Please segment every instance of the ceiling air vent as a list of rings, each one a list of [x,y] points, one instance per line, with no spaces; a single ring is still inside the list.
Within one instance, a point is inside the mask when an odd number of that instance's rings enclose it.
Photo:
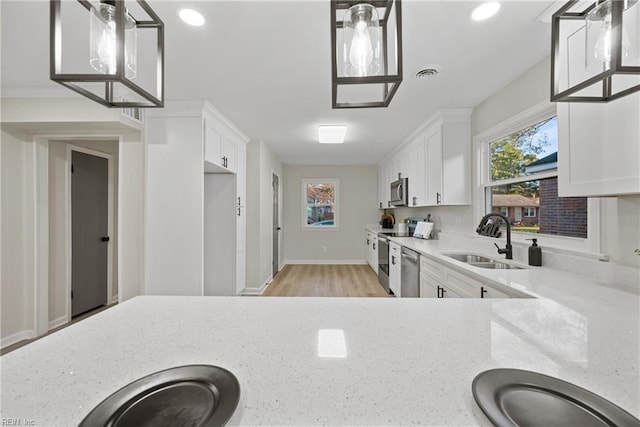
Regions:
[[[416,78],[423,78],[436,76],[438,74],[438,70],[435,68],[426,68],[422,70],[421,70],[416,73]]]

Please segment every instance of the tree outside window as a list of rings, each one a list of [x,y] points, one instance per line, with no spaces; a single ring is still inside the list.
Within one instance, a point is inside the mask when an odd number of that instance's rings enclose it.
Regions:
[[[302,180],[302,193],[303,205],[302,209],[303,215],[302,223],[303,227],[316,228],[337,228],[339,223],[337,202],[338,198],[338,187],[339,181],[336,179],[320,179],[306,180]]]
[[[587,238],[587,199],[571,197],[564,198],[558,197],[557,186],[557,117],[551,117],[503,137],[489,143],[489,182],[485,183],[488,212],[508,212],[508,218],[515,231],[549,234],[583,238]]]

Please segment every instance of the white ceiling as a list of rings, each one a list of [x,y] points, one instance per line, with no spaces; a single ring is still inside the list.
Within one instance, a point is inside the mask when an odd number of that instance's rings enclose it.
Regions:
[[[477,1],[433,1],[404,0],[402,4],[403,24],[404,79],[389,108],[331,109],[330,13],[329,0],[297,1],[185,1],[147,0],[165,23],[166,45],[166,100],[208,100],[250,137],[263,140],[287,164],[376,164],[439,108],[474,107],[548,55],[550,48],[550,25],[536,19],[553,1],[549,0],[503,1],[499,13],[487,21],[473,22],[469,16]],[[2,32],[1,80],[3,93],[69,91],[49,80],[49,2],[40,0],[22,1],[1,0]],[[318,124],[344,124],[348,126],[345,145],[321,145],[316,142]],[[207,20],[203,28],[188,27],[178,19],[178,8],[189,7],[199,10]],[[431,64],[439,64],[440,73],[436,78],[416,79],[415,73]]]

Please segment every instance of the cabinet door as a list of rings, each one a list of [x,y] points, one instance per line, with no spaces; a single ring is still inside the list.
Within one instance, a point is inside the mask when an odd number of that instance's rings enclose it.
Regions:
[[[236,220],[236,248],[237,252],[244,252],[246,248],[246,213],[245,209],[246,181],[246,154],[243,146],[237,146],[236,179],[236,198],[235,202]]]
[[[410,184],[410,189],[412,189],[413,197],[415,197],[415,201],[414,206],[425,206],[427,203],[427,171],[426,148],[426,138],[422,137],[415,149],[415,178]],[[413,204],[414,200],[412,197],[411,201]]]
[[[365,257],[368,265],[372,268],[373,268],[372,261],[372,242],[371,233],[366,231],[365,236]]]
[[[420,298],[439,298],[439,294],[438,287],[441,286],[438,281],[422,273],[421,272],[420,279]]]
[[[446,123],[442,125],[442,140],[441,145],[442,149],[441,154],[442,158],[441,187],[441,192],[440,203],[446,205],[463,205],[470,204],[471,198],[471,164],[470,159],[471,145],[469,123]]]
[[[210,121],[205,119],[204,122],[204,160],[215,165],[222,166],[222,134],[216,129],[212,125]]]
[[[440,205],[442,201],[442,130],[439,125],[433,132],[427,136],[426,143],[426,161],[427,165],[426,178],[426,204],[429,206]]]
[[[385,166],[381,165],[378,168],[378,193],[377,208],[382,208],[386,207],[385,188],[389,187],[387,183],[385,186],[384,167]]]
[[[635,93],[607,103],[558,103],[558,192],[561,197],[574,196],[608,196],[640,193],[640,119],[640,93]],[[574,85],[593,75],[595,70],[585,60],[585,28],[583,24],[574,31],[569,32],[565,41],[568,51],[562,77],[570,85]],[[640,39],[640,26],[625,28],[624,38],[636,41]],[[640,18],[640,9],[635,5],[636,18]],[[638,82],[637,77],[625,76],[628,80]]]
[[[236,144],[228,137],[224,137],[222,145],[222,158],[223,166],[230,171],[235,172],[236,170]]]
[[[483,298],[511,298],[511,296],[506,293],[503,292],[486,285],[481,285],[480,290],[480,297]]]
[[[389,248],[389,287],[393,292],[396,297],[401,297],[401,259],[400,254],[401,250],[401,246],[394,243],[390,243]]]
[[[377,234],[373,233],[372,234],[371,241],[372,245],[371,258],[371,266],[375,273],[376,274],[378,274],[378,245]]]
[[[457,293],[449,287],[445,286],[440,289],[441,294],[441,298],[463,298],[463,296]]]

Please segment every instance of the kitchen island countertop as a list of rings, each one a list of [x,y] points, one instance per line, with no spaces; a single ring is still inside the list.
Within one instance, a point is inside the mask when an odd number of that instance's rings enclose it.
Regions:
[[[640,411],[638,296],[624,291],[606,288],[598,295],[579,296],[559,302],[551,299],[448,300],[373,298],[297,298],[140,296],[2,356],[2,417],[33,420],[36,426],[76,426],[95,405],[126,384],[145,375],[171,367],[190,364],[210,364],[225,367],[236,375],[241,385],[241,400],[229,425],[487,425],[471,396],[471,380],[483,370],[499,367],[523,368],[558,377],[586,388],[618,404],[637,417]],[[347,357],[320,357],[318,337],[320,329],[343,329]]]

